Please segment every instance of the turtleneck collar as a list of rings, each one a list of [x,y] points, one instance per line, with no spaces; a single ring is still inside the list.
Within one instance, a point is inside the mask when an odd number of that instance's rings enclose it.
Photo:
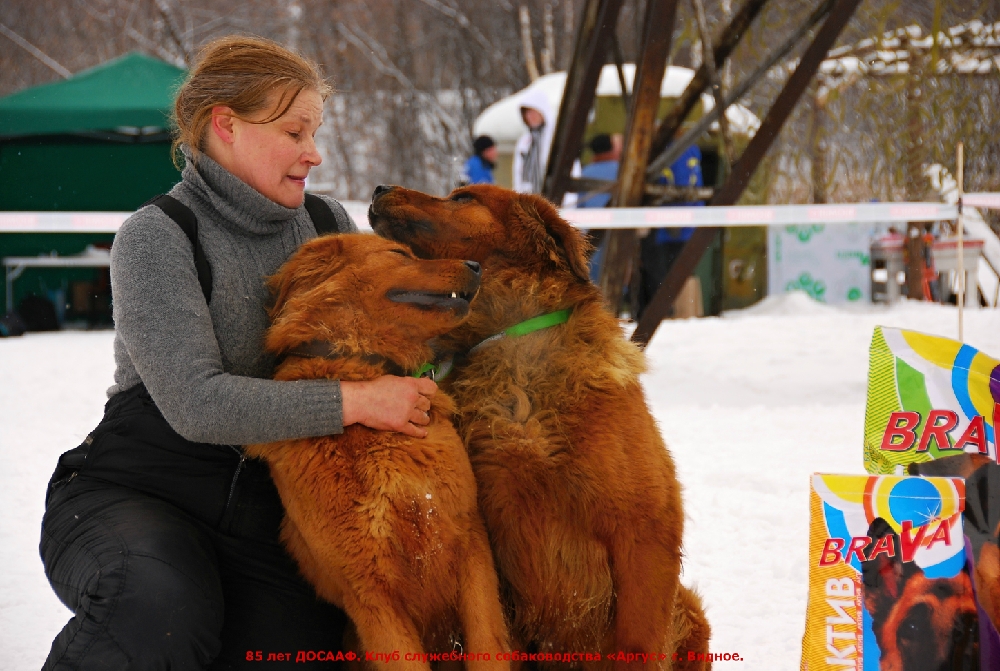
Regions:
[[[303,207],[291,209],[274,202],[231,173],[203,152],[199,152],[196,164],[189,147],[182,145],[181,150],[186,160],[186,164],[182,173],[182,179],[224,216],[225,222],[247,232],[264,235],[276,233],[285,223],[299,214]]]

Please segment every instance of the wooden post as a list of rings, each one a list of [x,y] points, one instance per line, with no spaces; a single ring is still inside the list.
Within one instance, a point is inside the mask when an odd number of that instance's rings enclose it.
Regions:
[[[612,205],[619,207],[637,207],[642,205],[646,185],[645,174],[660,98],[660,92],[670,50],[678,0],[649,0],[644,18],[640,57],[637,65],[618,176],[618,187],[612,196]],[[599,283],[612,310],[617,315],[629,267],[638,272],[632,261],[636,256],[637,237],[634,229],[608,231],[607,245]]]
[[[703,63],[678,99],[659,125],[650,147],[650,157],[659,155],[674,138],[676,131],[700,99],[701,94],[709,84],[709,76],[707,66]],[[727,60],[768,0],[747,0],[724,30],[714,51],[716,67],[723,65]]]
[[[709,205],[734,205],[748,185],[753,173],[765,155],[828,52],[860,3],[860,0],[836,0],[832,10],[815,37],[802,56],[796,69],[789,78],[746,150],[734,166],[726,182],[715,194]],[[716,227],[697,228],[670,269],[650,303],[632,336],[632,340],[643,345],[648,343],[659,324],[670,309],[685,281],[691,274],[720,229]]]
[[[616,28],[623,0],[586,0],[580,27],[575,40],[572,60],[570,64],[546,170],[546,175],[543,193],[552,203],[560,204],[566,191],[572,165],[579,155],[587,117],[595,98],[597,83]]]
[[[803,24],[788,37],[782,45],[778,47],[748,76],[737,86],[731,90],[724,103],[726,109],[739,100],[783,58],[787,56],[806,34],[817,24],[828,15],[835,0],[823,0],[820,4]],[[690,127],[681,138],[674,140],[661,152],[655,158],[651,158],[647,170],[647,178],[654,176],[661,170],[670,165],[709,128],[711,124],[719,118],[724,110],[716,106]],[[664,126],[673,114],[673,109],[657,131],[658,136],[662,133]]]

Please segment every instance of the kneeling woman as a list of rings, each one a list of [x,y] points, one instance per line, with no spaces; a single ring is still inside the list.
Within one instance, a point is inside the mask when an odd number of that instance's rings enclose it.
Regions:
[[[49,485],[39,550],[55,594],[76,614],[53,642],[45,669],[229,669],[251,664],[261,654],[296,652],[340,649],[344,614],[318,600],[277,541],[282,506],[264,464],[244,458],[240,445],[339,433],[352,422],[422,437],[435,384],[428,380],[386,376],[370,382],[307,381],[281,382],[270,380],[274,363],[262,350],[268,294],[264,283],[302,243],[316,236],[316,225],[303,205],[305,177],[321,160],[314,141],[329,87],[313,64],[269,41],[235,36],[210,43],[176,97],[177,144],[185,159],[182,181],[168,194],[196,217],[198,241],[210,270],[209,288],[200,283],[194,247],[180,226],[157,205],[144,206],[124,223],[112,248],[115,377],[102,421],[79,448],[64,454]],[[338,232],[356,230],[343,208],[333,199],[323,199]]]

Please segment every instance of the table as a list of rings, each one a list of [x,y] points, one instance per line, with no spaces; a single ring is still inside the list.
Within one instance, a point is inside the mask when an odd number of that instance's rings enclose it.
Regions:
[[[873,302],[893,303],[901,297],[901,287],[905,284],[904,237],[898,234],[877,239],[871,245],[870,265],[871,271],[871,293]],[[984,241],[977,239],[965,239],[963,245],[963,263],[965,274],[965,293],[964,304],[966,308],[975,309],[980,307],[977,277],[979,260],[984,246]],[[930,249],[935,271],[939,274],[939,287],[950,289],[958,284],[951,281],[950,275],[958,271],[958,260],[957,239],[936,239]]]
[[[3,257],[2,262],[5,272],[5,293],[7,313],[13,312],[13,283],[28,267],[45,268],[67,268],[90,267],[100,268],[110,266],[110,253],[102,254],[98,253],[73,256],[55,256],[51,255],[32,257]]]

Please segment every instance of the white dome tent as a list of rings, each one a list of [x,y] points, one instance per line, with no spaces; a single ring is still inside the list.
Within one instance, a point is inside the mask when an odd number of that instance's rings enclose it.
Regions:
[[[520,113],[520,99],[530,92],[540,90],[545,93],[554,110],[559,110],[567,76],[567,72],[556,72],[540,77],[525,88],[489,106],[479,115],[474,124],[474,135],[490,135],[497,144],[499,156],[495,173],[498,183],[509,186],[511,156],[516,140],[526,131]],[[678,98],[694,76],[694,70],[677,66],[669,66],[661,83],[661,98]],[[752,137],[761,121],[745,107],[734,103],[726,112],[732,134]],[[621,98],[621,87],[616,66],[608,64],[603,67],[597,85],[596,94],[598,98]],[[623,65],[623,74],[630,93],[635,73],[635,64],[628,63]],[[714,107],[714,101],[709,93],[701,96],[703,110],[708,111]],[[718,128],[717,123],[712,126],[713,130]]]

